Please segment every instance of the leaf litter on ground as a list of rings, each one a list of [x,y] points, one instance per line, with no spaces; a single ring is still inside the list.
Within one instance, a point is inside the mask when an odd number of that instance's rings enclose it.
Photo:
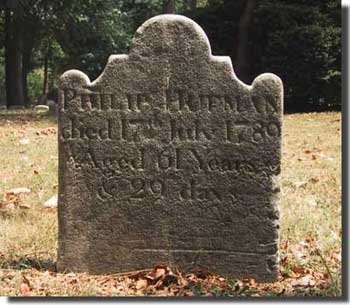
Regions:
[[[168,266],[158,264],[155,268],[108,275],[89,275],[85,273],[58,273],[46,270],[42,271],[32,268],[19,271],[22,276],[15,295],[26,296],[55,295],[55,287],[64,285],[71,295],[81,295],[85,285],[88,289],[83,295],[118,296],[140,296],[144,295],[155,296],[200,296],[204,297],[227,296],[250,296],[254,297],[267,296],[294,296],[299,289],[303,289],[304,293],[315,294],[316,289],[325,289],[331,286],[331,282],[327,272],[317,272],[303,266],[294,266],[290,275],[279,276],[277,282],[269,283],[259,282],[252,278],[234,279],[229,279],[220,275],[210,273],[199,269],[192,272],[183,273],[178,270],[173,270]],[[9,286],[16,286],[14,270],[9,269],[0,271],[0,281],[7,279]],[[288,259],[283,261],[283,265],[288,264]]]

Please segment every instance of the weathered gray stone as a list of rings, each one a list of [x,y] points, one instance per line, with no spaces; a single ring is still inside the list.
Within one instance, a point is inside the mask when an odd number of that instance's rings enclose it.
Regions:
[[[37,112],[45,112],[49,111],[49,106],[45,105],[37,105],[34,107],[34,111]]]
[[[96,273],[112,273],[152,267],[156,264],[164,263],[185,269],[202,268],[225,275],[251,277],[261,280],[275,280],[278,272],[278,203],[280,191],[279,180],[281,152],[282,82],[274,74],[263,74],[256,78],[250,87],[237,79],[229,57],[213,56],[206,35],[196,23],[186,17],[175,15],[161,15],[148,20],[137,30],[129,55],[111,55],[103,73],[93,82],[82,72],[73,69],[61,75],[59,89],[59,242],[58,269]]]
[[[55,114],[53,115],[58,115],[58,111],[57,104],[56,105],[55,101],[51,100],[47,100],[47,103],[46,104],[49,108],[50,113]]]
[[[25,107],[21,105],[10,105],[12,106],[8,106],[7,109],[10,110],[21,110],[25,109]]]

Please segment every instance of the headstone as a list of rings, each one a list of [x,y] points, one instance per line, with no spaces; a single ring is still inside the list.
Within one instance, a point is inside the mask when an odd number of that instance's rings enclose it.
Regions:
[[[35,107],[33,108],[35,112],[45,112],[49,111],[49,106],[45,105],[35,105],[37,106],[33,106]]]
[[[47,100],[47,103],[46,104],[49,108],[50,113],[51,113],[55,115],[57,115],[58,114],[57,105],[55,101],[53,100]]]
[[[7,109],[10,110],[24,110],[25,108],[25,106],[21,105],[10,105],[12,106],[8,106]]]
[[[43,94],[39,96],[36,100],[36,105],[46,105],[47,98],[47,94]]]
[[[185,271],[199,268],[229,276],[254,278],[269,281],[278,278],[278,205],[280,190],[279,178],[281,155],[282,84],[280,79],[272,74],[259,75],[250,87],[236,78],[229,56],[212,56],[208,39],[200,26],[188,18],[177,15],[162,15],[150,19],[137,30],[128,55],[111,55],[102,74],[92,83],[82,71],[69,70],[61,76],[59,88],[59,240],[58,269],[98,274],[111,273],[150,268],[158,264],[166,264],[180,268]]]

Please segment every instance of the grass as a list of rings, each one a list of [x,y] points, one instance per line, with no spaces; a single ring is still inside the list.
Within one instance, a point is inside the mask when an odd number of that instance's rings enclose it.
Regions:
[[[342,229],[341,224],[341,114],[337,112],[323,113],[296,114],[284,116],[284,130],[282,168],[282,182],[283,198],[280,209],[281,213],[281,239],[290,243],[290,247],[297,253],[307,245],[311,248],[306,258],[300,257],[298,262],[298,255],[294,255],[296,263],[302,263],[315,269],[330,270],[334,279],[334,290],[340,293],[340,284],[341,280],[339,266],[334,260],[337,260],[336,256],[340,254]]]
[[[43,114],[36,114],[28,110],[0,112],[0,196],[12,188],[25,187],[31,189],[30,194],[21,194],[21,201],[30,206],[30,209],[15,209],[5,213],[0,213],[0,295],[26,295],[20,285],[27,282],[32,295],[64,295],[73,296],[96,295],[142,295],[147,293],[133,288],[133,282],[127,278],[114,278],[111,284],[101,276],[58,274],[54,272],[55,268],[57,244],[57,216],[56,209],[48,209],[43,207],[42,203],[57,193],[57,123],[55,119]],[[282,278],[280,286],[273,285],[263,291],[259,285],[257,293],[252,286],[234,287],[234,294],[230,289],[228,283],[224,291],[221,286],[211,286],[211,295],[233,295],[242,288],[246,295],[258,295],[279,296],[283,287],[294,287],[291,281],[298,280],[303,272],[309,274],[321,274],[326,281],[326,285],[302,285],[298,288],[289,289],[287,295],[306,295],[337,296],[341,295],[341,156],[341,114],[338,112],[284,115],[282,174],[282,201],[280,206],[281,220],[281,268]],[[188,287],[194,287],[191,295],[205,294],[204,280]],[[156,293],[163,295],[173,295],[166,289]]]

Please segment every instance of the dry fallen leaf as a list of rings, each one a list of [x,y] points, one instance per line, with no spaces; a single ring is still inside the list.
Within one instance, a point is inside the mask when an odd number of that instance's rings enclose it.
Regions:
[[[20,293],[25,296],[29,296],[31,295],[31,291],[29,285],[26,283],[21,283],[20,286]]]
[[[292,269],[293,272],[297,274],[304,274],[305,272],[305,268],[298,266],[294,266]]]
[[[20,195],[23,193],[27,193],[31,192],[30,189],[26,188],[15,188],[5,192],[3,196],[2,200],[0,203],[0,208],[2,209],[6,208],[7,209],[12,209],[20,207],[19,205],[21,204]],[[23,208],[27,208],[25,206],[25,204]]]
[[[17,195],[18,194],[25,193],[29,193],[32,191],[29,188],[21,187],[17,188],[15,188],[8,191],[6,192],[8,193],[12,193]]]
[[[22,209],[30,209],[30,205],[28,204],[19,204],[19,208]]]
[[[253,278],[249,280],[249,285],[254,287],[255,285],[256,287],[256,283],[255,278],[254,280]]]
[[[305,238],[305,242],[307,243],[311,243],[314,242],[314,238],[310,236],[309,236]]]
[[[195,276],[201,279],[205,279],[207,276],[211,275],[210,272],[209,272],[206,270],[200,269],[196,269],[198,270],[194,270],[193,272]]]
[[[139,279],[138,281],[137,279],[135,286],[137,290],[139,290],[144,289],[148,287],[148,281],[145,279]]]
[[[165,275],[156,283],[155,288],[160,289],[164,287],[166,287],[172,284],[178,284],[178,277],[171,272],[170,273]]]
[[[285,250],[283,251],[287,251],[287,250],[289,246],[289,240],[288,239],[281,242],[281,249]]]
[[[156,281],[162,276],[169,272],[169,268],[166,266],[156,266],[150,273],[145,276],[145,278],[149,279],[151,281]]]
[[[296,286],[305,287],[313,287],[315,284],[316,283],[311,274],[308,274],[298,279],[292,281],[291,283],[293,287],[298,287]]]
[[[54,196],[50,198],[42,204],[44,205],[42,206],[49,208],[53,207],[57,207],[58,201],[58,197],[59,196],[55,195]]]
[[[307,181],[296,181],[298,182],[294,182],[293,185],[297,188],[305,187],[307,183]]]
[[[313,177],[309,179],[310,182],[315,183],[319,182],[320,180],[320,178],[316,176],[317,177]]]
[[[39,131],[36,131],[35,134],[39,136],[41,135],[45,135],[46,136],[50,134],[56,134],[57,132],[55,128],[52,128],[48,127],[50,128],[46,128]]]
[[[164,275],[168,272],[167,267],[157,267],[155,268],[154,277],[157,278],[158,278]]]
[[[337,253],[335,252],[331,254],[331,258],[338,264],[342,261],[341,254],[342,253]]]
[[[140,270],[117,274],[117,275],[122,276],[127,276],[127,279],[131,279],[136,280],[141,278],[148,274],[148,273],[152,271],[151,269],[147,269],[143,270]]]
[[[196,295],[191,291],[186,291],[184,294],[184,296],[190,296],[191,297]]]
[[[30,139],[25,138],[20,140],[19,139],[19,143],[22,145],[26,145],[30,144]]]

